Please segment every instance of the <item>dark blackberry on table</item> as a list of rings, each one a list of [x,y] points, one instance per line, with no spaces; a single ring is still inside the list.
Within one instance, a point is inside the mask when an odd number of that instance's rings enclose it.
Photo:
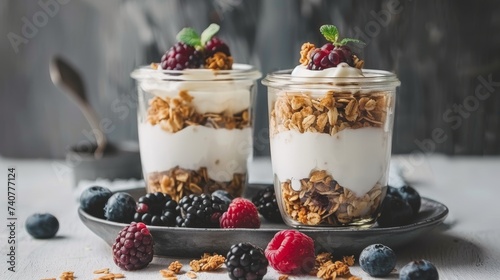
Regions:
[[[273,222],[283,222],[283,220],[279,210],[278,205],[275,194],[274,185],[269,185],[264,189],[260,190],[252,199],[252,201],[257,208],[260,214],[267,220]]]
[[[138,222],[142,222],[148,225],[163,226],[176,226],[176,219],[178,215],[177,204],[171,197],[170,195],[161,193],[160,191],[155,193],[149,193],[139,198],[136,208],[136,212],[134,216],[134,221]]]
[[[241,243],[232,245],[226,257],[226,266],[230,279],[237,280],[247,280],[251,279],[253,280],[262,279],[267,272],[268,261],[262,249],[249,243]]]
[[[219,219],[228,208],[228,203],[223,201],[217,197],[205,194],[197,195],[191,194],[188,196],[184,196],[179,202],[177,208],[179,212],[179,215],[176,219],[176,225],[182,227],[205,228],[215,228],[219,227]]]
[[[138,270],[147,266],[152,260],[154,252],[153,249],[154,244],[152,236],[150,232],[144,223],[137,223],[133,222],[121,230],[115,240],[115,242],[112,247],[113,259],[116,265],[125,270]]]

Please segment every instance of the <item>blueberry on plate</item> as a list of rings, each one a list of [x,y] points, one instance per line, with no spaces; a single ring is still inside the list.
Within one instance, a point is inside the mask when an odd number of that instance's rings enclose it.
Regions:
[[[107,188],[99,186],[93,186],[84,190],[80,196],[80,207],[87,213],[95,217],[104,218],[104,208],[108,199],[112,196],[112,192]]]
[[[399,277],[400,280],[438,280],[439,276],[436,268],[431,262],[421,259],[423,260],[413,261],[407,264],[400,270]]]
[[[390,186],[388,186],[387,193],[387,195],[397,196],[397,197],[401,198],[399,191],[399,188],[394,187]]]
[[[365,248],[361,253],[359,258],[359,262],[362,269],[371,276],[376,277],[381,277],[389,275],[393,270],[396,264],[396,255],[392,249],[382,244],[374,244]]]
[[[51,214],[45,213],[35,213],[27,218],[25,225],[26,229],[29,234],[35,238],[40,239],[46,239],[51,238],[55,236],[59,228],[59,223],[56,217]]]
[[[210,194],[214,197],[218,197],[221,200],[230,204],[234,198],[234,197],[230,195],[227,191],[223,190],[217,190]]]
[[[377,220],[378,224],[383,227],[399,226],[411,223],[413,219],[413,210],[408,202],[396,196],[390,195],[386,195],[381,207],[381,213]]]
[[[130,194],[123,192],[117,192],[110,197],[107,202],[104,208],[104,215],[106,219],[111,221],[124,223],[128,223],[132,222],[135,213],[136,203],[134,199]]]
[[[397,190],[401,198],[409,203],[413,211],[414,216],[417,215],[420,209],[421,203],[421,198],[419,194],[413,187],[407,185],[402,187],[401,187]]]

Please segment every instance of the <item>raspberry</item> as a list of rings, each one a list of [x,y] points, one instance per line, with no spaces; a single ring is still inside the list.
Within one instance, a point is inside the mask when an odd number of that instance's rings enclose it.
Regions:
[[[228,46],[221,40],[217,37],[213,36],[205,45],[205,57],[210,57],[214,55],[215,53],[219,52],[223,52],[227,56],[231,56],[231,54]]]
[[[254,203],[258,210],[261,215],[267,220],[273,222],[283,222],[278,206],[275,194],[274,185],[271,185],[262,190],[261,190],[252,198],[252,202]]]
[[[163,56],[161,60],[161,65],[162,69],[169,70],[182,70],[188,68],[200,68],[204,61],[202,53],[193,47],[181,42],[178,42],[167,51]]]
[[[144,223],[137,223],[133,222],[121,230],[115,240],[115,242],[112,247],[113,255],[113,259],[116,265],[125,270],[138,270],[144,268],[152,261],[153,255],[153,247],[154,243],[151,235],[148,229]]]
[[[315,262],[315,252],[313,239],[306,235],[296,230],[284,230],[277,233],[270,242],[265,250],[265,254],[271,266],[280,273],[293,274],[307,273],[313,269]]]
[[[230,279],[236,280],[249,279],[255,280],[262,279],[267,272],[268,261],[266,258],[262,249],[249,243],[239,243],[232,246],[227,254],[225,263],[229,274]]]
[[[260,228],[260,220],[258,215],[258,211],[255,205],[249,200],[242,198],[235,198],[231,203],[227,211],[223,213],[220,219],[220,228]]]
[[[158,192],[156,193],[149,193],[139,198],[138,203],[136,207],[136,212],[134,216],[134,221],[138,222],[142,222],[148,225],[163,226],[175,226],[176,222],[176,217],[178,216],[177,203],[172,199],[170,195]]]
[[[223,212],[227,211],[228,204],[217,197],[204,194],[199,195],[191,194],[188,196],[184,196],[179,202],[177,208],[180,214],[176,219],[177,225],[181,227],[208,228],[215,228],[219,227],[219,219]]]

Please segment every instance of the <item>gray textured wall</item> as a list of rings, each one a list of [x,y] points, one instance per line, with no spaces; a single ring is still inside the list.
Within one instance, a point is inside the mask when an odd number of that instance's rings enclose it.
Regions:
[[[393,146],[394,153],[407,153],[426,150],[452,154],[500,154],[500,2],[493,0],[481,1],[480,5],[465,1],[415,1],[391,0],[363,1],[339,0],[335,1],[307,0],[174,0],[166,1],[154,0],[138,1],[60,0],[22,1],[0,1],[0,155],[12,157],[62,157],[70,145],[85,141],[90,128],[73,102],[51,83],[48,71],[49,60],[56,54],[62,55],[81,70],[92,103],[101,117],[113,123],[107,135],[113,141],[137,138],[134,85],[128,74],[137,66],[158,60],[174,41],[179,28],[190,25],[200,31],[212,21],[221,24],[220,36],[228,42],[237,61],[256,65],[263,72],[294,67],[299,59],[298,49],[303,41],[322,42],[318,29],[323,23],[333,23],[343,31],[343,35],[362,39],[368,44],[363,51],[367,68],[380,68],[396,72],[402,82],[398,98]],[[267,154],[267,114],[265,88],[259,85],[256,120],[256,154]],[[52,3],[47,10],[40,3]],[[29,29],[26,22],[33,24],[35,28]]]

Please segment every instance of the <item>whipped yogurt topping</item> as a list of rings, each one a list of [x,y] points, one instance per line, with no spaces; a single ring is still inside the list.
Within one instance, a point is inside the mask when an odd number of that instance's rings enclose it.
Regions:
[[[294,68],[290,76],[299,77],[336,77],[340,78],[355,77],[364,77],[364,76],[361,70],[357,68],[349,66],[347,63],[341,63],[336,66],[338,67],[333,67],[321,70],[311,70],[307,69],[307,67],[303,65],[299,65]]]

